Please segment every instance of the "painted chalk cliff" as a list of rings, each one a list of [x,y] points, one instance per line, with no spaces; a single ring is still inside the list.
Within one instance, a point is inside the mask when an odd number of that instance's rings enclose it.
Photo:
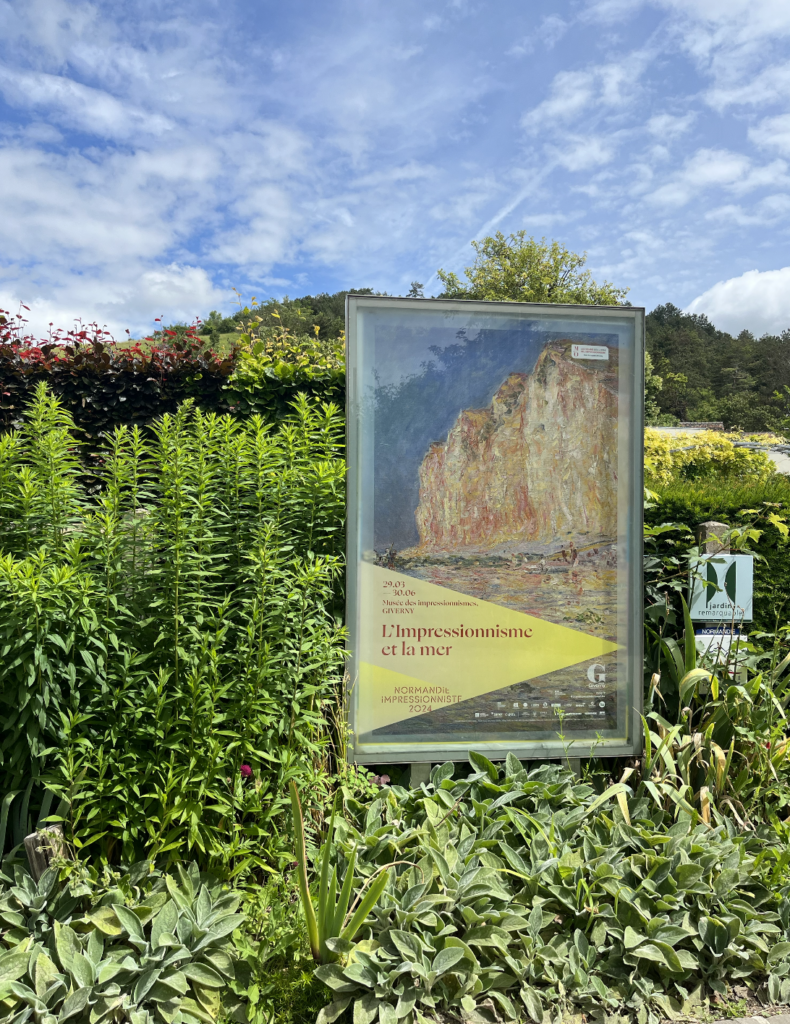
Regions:
[[[580,545],[614,540],[617,532],[617,411],[616,350],[612,350],[612,361],[602,364],[580,363],[570,358],[570,343],[552,342],[544,348],[531,374],[513,373],[502,383],[488,408],[462,410],[445,440],[431,445],[420,466],[420,500],[415,515],[421,541],[411,554],[467,554],[478,552],[554,551],[571,540]]]

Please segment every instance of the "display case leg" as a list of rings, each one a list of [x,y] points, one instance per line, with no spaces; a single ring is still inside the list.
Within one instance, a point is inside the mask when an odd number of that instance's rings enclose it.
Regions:
[[[581,758],[572,758],[567,758],[567,763],[569,768],[573,772],[577,779],[581,779]]]
[[[430,775],[432,766],[430,762],[409,763],[409,785],[411,789],[417,788],[423,783],[428,783],[430,780]]]

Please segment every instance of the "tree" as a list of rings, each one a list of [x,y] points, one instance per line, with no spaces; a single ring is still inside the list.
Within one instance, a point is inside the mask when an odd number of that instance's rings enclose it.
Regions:
[[[663,388],[654,396],[663,417],[674,416],[682,420],[723,421],[726,428],[739,428],[749,431],[786,429],[784,389],[790,386],[790,331],[756,338],[746,330],[735,337],[719,330],[704,315],[687,313],[668,303],[657,307],[646,317],[646,344],[653,363],[653,372],[662,378]]]
[[[645,400],[645,420],[649,423],[654,422],[660,415],[659,395],[663,388],[663,378],[654,372],[653,362],[650,354],[645,352],[644,380]]]
[[[596,283],[589,272],[581,269],[586,262],[586,253],[579,255],[553,239],[549,244],[545,238],[538,241],[521,230],[506,237],[500,232],[471,243],[477,255],[474,264],[464,270],[468,283],[462,283],[454,273],[440,270],[436,273],[445,289],[440,298],[453,298],[605,305],[622,304],[628,289],[617,289],[610,282]]]

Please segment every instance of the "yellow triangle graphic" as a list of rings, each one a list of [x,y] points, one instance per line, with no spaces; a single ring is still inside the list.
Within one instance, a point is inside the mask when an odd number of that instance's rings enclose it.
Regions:
[[[365,562],[360,564],[360,591],[362,599],[358,661],[356,731],[362,735],[402,720],[540,676],[618,650],[615,643]]]

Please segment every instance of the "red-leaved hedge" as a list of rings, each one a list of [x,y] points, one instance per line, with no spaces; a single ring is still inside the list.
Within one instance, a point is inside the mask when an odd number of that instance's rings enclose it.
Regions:
[[[219,355],[199,333],[200,321],[187,328],[164,329],[141,342],[117,343],[106,329],[94,323],[69,330],[51,329],[47,340],[37,340],[28,330],[25,318],[0,309],[0,431],[17,426],[37,384],[43,379],[72,415],[90,450],[104,434],[120,423],[145,425],[164,413],[175,412],[181,402],[191,397],[203,410],[240,415],[260,413],[270,420],[284,416],[298,392],[325,401],[344,402],[344,374],[278,364],[266,369],[256,388],[235,389],[230,379],[237,357],[237,349]]]

